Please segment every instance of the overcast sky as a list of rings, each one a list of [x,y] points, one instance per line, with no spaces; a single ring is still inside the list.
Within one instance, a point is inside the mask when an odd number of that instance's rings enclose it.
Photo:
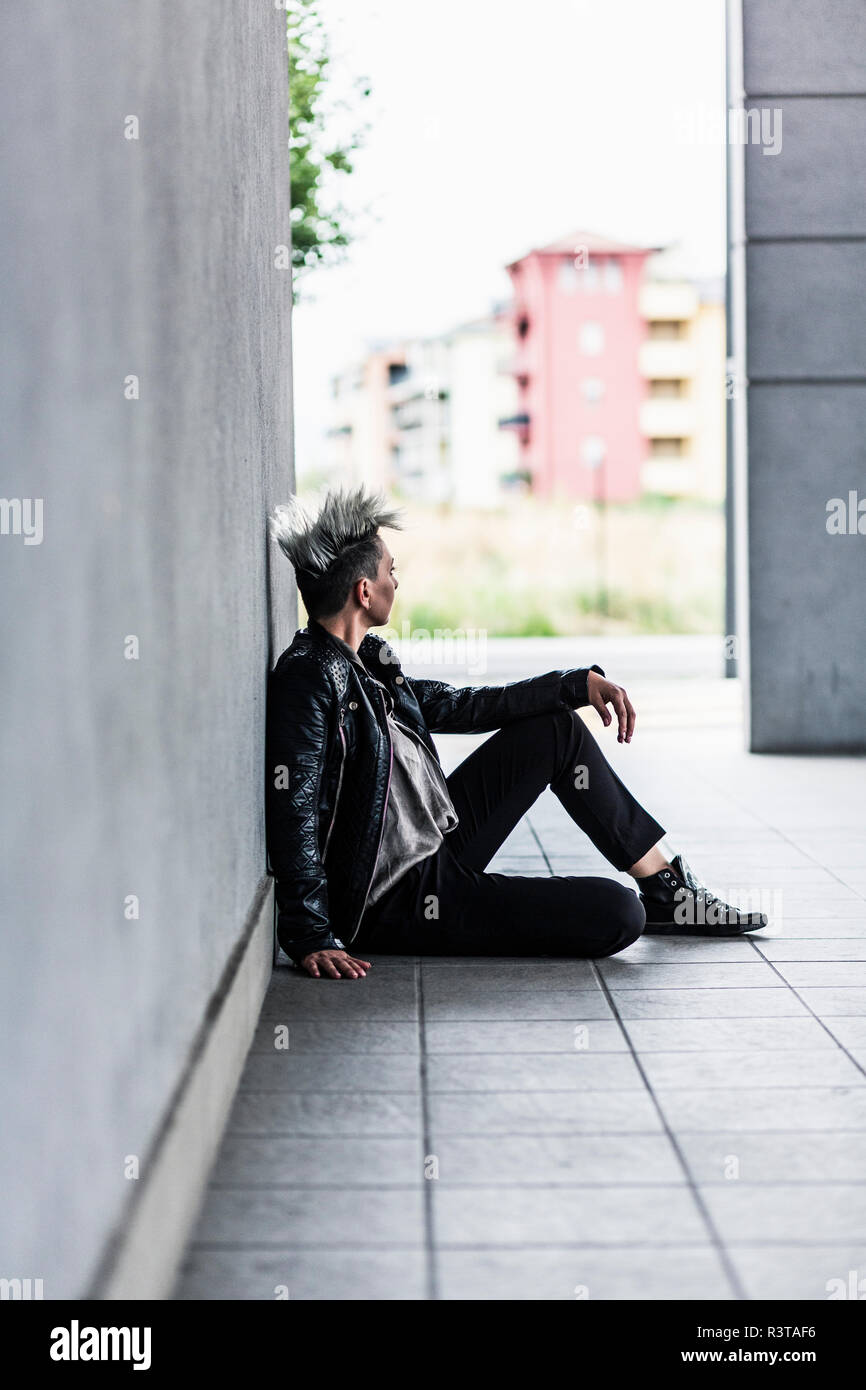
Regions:
[[[320,12],[331,36],[333,95],[348,93],[353,77],[369,77],[373,95],[361,104],[358,120],[370,123],[353,175],[336,185],[358,233],[345,266],[315,270],[294,313],[294,370],[297,468],[322,463],[321,434],[327,423],[330,375],[362,355],[370,340],[431,333],[484,312],[511,291],[504,265],[530,248],[580,228],[647,245],[678,243],[684,266],[699,275],[718,275],[724,270],[724,147],[713,126],[724,106],[724,0],[438,0],[434,6],[411,0],[320,0]]]

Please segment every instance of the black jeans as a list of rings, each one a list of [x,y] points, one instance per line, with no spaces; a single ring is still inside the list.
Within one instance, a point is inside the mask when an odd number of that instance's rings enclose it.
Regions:
[[[489,738],[456,768],[446,780],[461,823],[446,836],[438,851],[409,869],[365,914],[350,952],[447,955],[554,955],[597,957],[617,953],[639,938],[646,920],[643,906],[634,890],[614,881],[592,876],[523,876],[483,870],[545,786],[549,785],[579,827],[616,869],[627,870],[664,836],[664,829],[639,804],[612,769],[577,711],[564,710],[514,721]]]

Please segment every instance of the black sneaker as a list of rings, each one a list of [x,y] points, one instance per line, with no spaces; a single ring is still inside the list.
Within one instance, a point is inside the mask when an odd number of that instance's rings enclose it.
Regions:
[[[768,918],[763,912],[744,912],[723,902],[707,890],[697,879],[681,855],[676,855],[671,862],[671,867],[640,881],[648,891],[640,891],[639,896],[646,912],[645,934],[712,936],[734,936],[768,927]]]

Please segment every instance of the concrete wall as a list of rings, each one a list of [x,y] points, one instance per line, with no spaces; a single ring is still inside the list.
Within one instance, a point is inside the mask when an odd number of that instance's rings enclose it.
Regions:
[[[154,1139],[265,875],[262,736],[269,643],[280,650],[296,624],[287,566],[269,578],[265,523],[268,507],[291,489],[290,270],[275,269],[275,246],[290,242],[285,15],[271,4],[240,5],[229,0],[91,0],[76,6],[31,0],[0,15],[3,193],[0,245],[2,497],[43,500],[43,541],[28,546],[22,534],[0,534],[3,807],[0,820],[5,946],[0,1003],[3,1031],[2,1277],[43,1278],[45,1298],[82,1294],[127,1215],[136,1184],[123,1173],[128,1155],[139,1156],[143,1182]],[[140,400],[125,400],[124,379],[140,378]],[[129,115],[140,119],[139,139],[123,138]],[[124,914],[128,894],[141,902],[137,921]],[[124,659],[129,635],[140,643],[139,660]]]
[[[866,331],[866,11],[862,0],[741,0],[744,105],[781,111],[782,149],[778,155],[765,154],[759,143],[731,149],[731,158],[744,158],[745,247],[737,292],[744,296],[747,389],[742,401],[748,438],[748,606],[751,747],[756,751],[863,749],[866,745]],[[828,534],[827,502],[853,494],[864,503],[861,534]]]

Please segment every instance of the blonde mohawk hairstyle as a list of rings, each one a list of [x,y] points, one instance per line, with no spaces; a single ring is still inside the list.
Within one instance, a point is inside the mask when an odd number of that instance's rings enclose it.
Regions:
[[[383,543],[376,533],[381,526],[403,529],[399,511],[389,507],[383,493],[371,494],[362,485],[351,491],[339,488],[326,494],[316,517],[312,517],[297,496],[292,496],[287,503],[276,507],[272,516],[272,533],[282,551],[294,567],[297,584],[309,617],[317,619],[338,613],[348,600],[354,584],[361,578],[375,579],[383,556]]]
[[[315,579],[324,577],[330,568],[353,547],[372,539],[380,527],[402,529],[401,509],[389,508],[384,493],[370,494],[363,483],[352,491],[340,487],[327,493],[315,518],[310,514],[297,495],[291,496],[287,503],[276,506],[271,519],[272,535],[297,572]]]

